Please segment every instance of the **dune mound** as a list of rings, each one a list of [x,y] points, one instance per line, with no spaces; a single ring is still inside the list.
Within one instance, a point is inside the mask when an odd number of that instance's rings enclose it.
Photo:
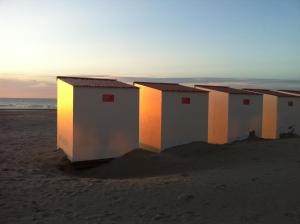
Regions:
[[[101,161],[96,161],[71,164],[66,160],[60,162],[59,169],[69,174],[87,177],[108,178],[118,178],[116,179],[128,178],[147,177],[181,173],[195,169],[199,166],[198,161],[203,156],[212,154],[217,150],[221,150],[223,147],[200,142],[192,143],[167,149],[160,153],[152,152],[140,149],[136,149],[127,154],[122,157],[114,159]]]

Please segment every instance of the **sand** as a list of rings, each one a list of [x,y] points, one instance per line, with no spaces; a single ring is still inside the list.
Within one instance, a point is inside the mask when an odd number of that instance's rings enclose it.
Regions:
[[[140,150],[136,150],[121,158],[100,164],[93,168],[71,167],[63,153],[56,149],[56,111],[10,111],[0,110],[0,223],[56,223],[142,223],[226,223],[230,224],[253,223],[300,223],[300,138],[295,138],[272,141],[254,140],[219,146],[198,142],[170,149],[160,154]]]

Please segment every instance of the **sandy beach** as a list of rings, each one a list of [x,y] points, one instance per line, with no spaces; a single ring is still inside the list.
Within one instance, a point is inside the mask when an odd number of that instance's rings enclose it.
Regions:
[[[0,224],[33,223],[123,223],[145,223],[226,223],[231,224],[286,223],[300,223],[300,138],[283,139],[274,141],[258,140],[251,140],[220,146],[198,142],[170,149],[160,154],[139,150],[135,150],[121,158],[109,161],[88,169],[83,166],[74,167],[70,165],[61,151],[56,149],[56,110],[0,110]]]

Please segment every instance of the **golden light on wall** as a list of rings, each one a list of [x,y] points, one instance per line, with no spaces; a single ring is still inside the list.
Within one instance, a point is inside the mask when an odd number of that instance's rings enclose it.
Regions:
[[[140,143],[145,146],[152,149],[157,150],[161,148],[161,139],[162,111],[162,93],[161,91],[135,84],[135,86],[144,88],[140,88],[140,94],[139,105],[140,115],[139,119],[140,125],[139,133]]]
[[[58,132],[57,139],[58,145],[60,145],[64,147],[65,151],[71,159],[73,155],[72,151],[73,145],[73,90],[73,86],[70,85],[58,79],[57,82],[57,134]],[[63,135],[59,135],[59,133],[63,133]]]

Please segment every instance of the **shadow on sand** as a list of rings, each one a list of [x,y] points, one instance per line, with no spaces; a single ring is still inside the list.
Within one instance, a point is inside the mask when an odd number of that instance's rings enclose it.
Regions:
[[[95,161],[71,164],[67,159],[62,159],[58,165],[58,169],[68,175],[81,177],[94,178],[115,179],[138,178],[171,175],[186,175],[190,172],[202,170],[213,169],[224,166],[225,163],[230,166],[230,161],[226,161],[226,152],[232,150],[243,149],[239,145],[248,142],[257,143],[267,141],[257,138],[251,138],[246,140],[224,145],[215,145],[202,142],[196,142],[167,149],[160,153],[156,153],[140,149],[136,149],[127,154],[122,157],[116,159],[100,161]],[[232,147],[233,145],[238,147]]]

